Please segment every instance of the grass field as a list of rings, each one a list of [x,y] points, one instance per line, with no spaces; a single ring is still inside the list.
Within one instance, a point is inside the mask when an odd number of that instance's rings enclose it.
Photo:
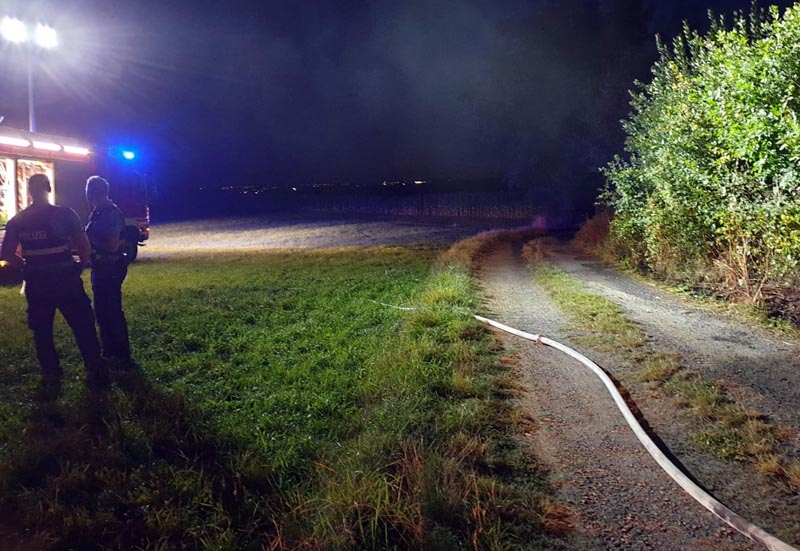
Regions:
[[[378,247],[295,251],[256,251],[141,261],[132,267],[124,291],[137,372],[115,372],[115,384],[106,396],[85,391],[77,352],[65,324],[59,319],[56,337],[68,379],[57,401],[38,395],[38,371],[24,319],[24,300],[14,288],[0,288],[0,338],[3,353],[0,380],[0,505],[4,519],[41,532],[40,539],[55,549],[558,549],[558,541],[547,535],[549,504],[546,487],[534,464],[515,445],[509,374],[500,367],[491,337],[465,313],[476,307],[477,295],[464,265],[436,262],[442,250],[423,247]],[[416,311],[400,311],[379,303],[415,305]]]

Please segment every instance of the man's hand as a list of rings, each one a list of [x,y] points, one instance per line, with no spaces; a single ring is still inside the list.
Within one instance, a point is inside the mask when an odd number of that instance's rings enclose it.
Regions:
[[[7,229],[2,244],[2,254],[0,258],[14,268],[23,268],[24,262],[19,253],[19,242],[15,233]]]
[[[7,260],[4,259],[0,262],[7,263],[11,267],[16,269],[20,269],[24,267],[24,262],[19,256],[15,256]]]
[[[77,233],[71,237],[71,246],[77,251],[82,267],[86,267],[90,266],[91,254],[91,245],[84,231],[81,228],[80,232],[75,232]]]

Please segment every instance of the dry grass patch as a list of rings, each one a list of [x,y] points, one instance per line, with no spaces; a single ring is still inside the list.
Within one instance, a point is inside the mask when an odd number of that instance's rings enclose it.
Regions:
[[[484,259],[487,252],[499,242],[508,242],[530,240],[537,236],[542,235],[542,231],[529,228],[520,228],[515,230],[489,230],[458,242],[442,255],[439,260],[439,266],[445,266],[455,264],[463,266],[471,273],[476,272],[480,263]]]
[[[679,355],[671,353],[661,352],[654,352],[645,356],[639,363],[639,381],[650,383],[654,386],[662,386],[681,370]]]
[[[792,459],[787,461],[782,470],[784,475],[795,490],[800,490],[800,459]]]
[[[566,507],[560,504],[549,501],[544,504],[544,522],[545,526],[550,533],[557,534],[567,534],[573,530],[573,526],[571,522],[571,511]]]

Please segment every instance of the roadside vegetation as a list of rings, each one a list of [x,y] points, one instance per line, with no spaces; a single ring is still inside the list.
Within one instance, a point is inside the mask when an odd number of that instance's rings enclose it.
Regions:
[[[688,28],[670,45],[659,44],[660,59],[653,65],[651,82],[638,85],[631,102],[632,111],[624,124],[627,153],[604,168],[607,186],[600,200],[609,210],[587,225],[578,240],[598,254],[672,282],[682,283],[726,299],[760,305],[770,313],[800,323],[800,93],[797,88],[800,75],[800,3],[781,13],[774,7],[766,11],[754,9],[750,15],[739,14],[728,20],[714,17],[709,31],[704,35]]]
[[[647,344],[646,336],[640,327],[626,317],[619,306],[607,298],[587,290],[578,279],[564,272],[546,261],[541,242],[534,241],[524,246],[523,254],[529,262],[534,278],[571,319],[577,336],[576,341],[595,350],[614,355],[638,367],[639,380],[672,397],[677,405],[687,410],[695,422],[695,432],[692,437],[695,442],[711,450],[723,459],[751,463],[760,472],[784,484],[791,492],[800,488],[800,461],[782,452],[782,430],[767,421],[762,415],[743,406],[720,385],[706,380],[697,372],[682,364],[680,357],[668,351],[654,349]]]
[[[344,549],[559,549],[554,533],[563,530],[538,467],[517,446],[512,377],[499,360],[499,349],[487,331],[466,314],[477,306],[478,296],[468,272],[473,249],[439,260],[441,249],[384,248],[275,252],[235,252],[214,256],[189,256],[136,263],[125,285],[126,310],[139,371],[114,373],[114,386],[106,397],[85,391],[79,359],[68,330],[59,318],[56,337],[67,375],[62,396],[55,400],[37,393],[38,371],[25,321],[25,305],[16,288],[0,288],[0,337],[3,353],[0,380],[0,505],[5,522],[36,531],[51,549],[177,550]],[[383,305],[415,306],[412,312]]]

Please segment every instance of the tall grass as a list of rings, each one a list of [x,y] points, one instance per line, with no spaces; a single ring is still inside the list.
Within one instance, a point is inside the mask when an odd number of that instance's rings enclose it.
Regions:
[[[0,370],[0,410],[6,421],[0,428],[0,508],[17,526],[37,529],[53,549],[543,549],[558,545],[545,534],[547,490],[534,464],[516,447],[503,368],[497,364],[493,340],[464,313],[474,307],[478,298],[465,268],[449,262],[430,272],[440,251],[427,248],[377,248],[320,251],[254,252],[143,262],[133,266],[124,291],[138,371],[114,373],[115,385],[106,397],[85,392],[78,358],[65,324],[57,323],[57,337],[67,375],[63,394],[57,401],[37,394],[38,375],[24,318],[24,301],[14,289],[0,288],[0,337],[5,358]],[[415,304],[413,313],[390,308],[380,304]]]

